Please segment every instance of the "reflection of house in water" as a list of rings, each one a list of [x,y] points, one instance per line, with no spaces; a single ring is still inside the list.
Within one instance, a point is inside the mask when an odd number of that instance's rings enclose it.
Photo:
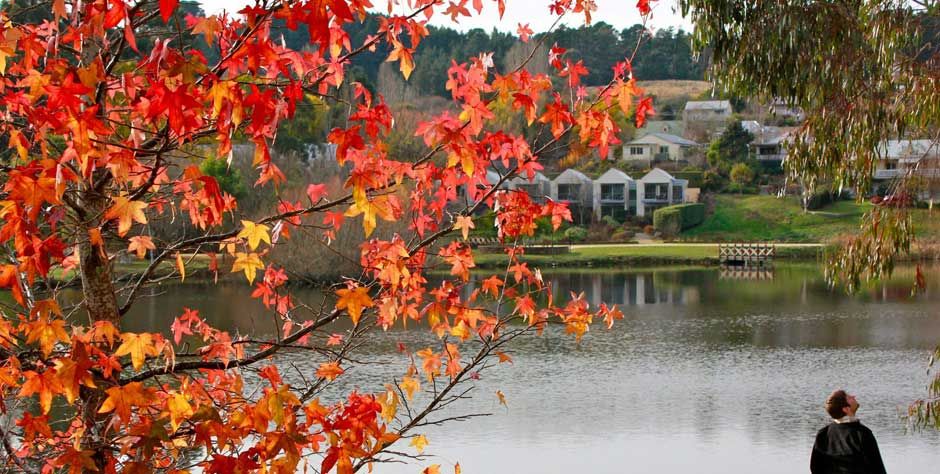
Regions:
[[[548,275],[547,279],[554,290],[555,298],[567,298],[570,291],[576,293],[584,292],[587,299],[593,305],[604,303],[609,305],[638,306],[662,304],[675,305],[698,304],[700,296],[698,286],[684,285],[679,282],[665,280],[665,275],[674,275],[674,272],[665,273],[645,272],[643,273],[607,274],[589,273],[581,273],[558,275]]]

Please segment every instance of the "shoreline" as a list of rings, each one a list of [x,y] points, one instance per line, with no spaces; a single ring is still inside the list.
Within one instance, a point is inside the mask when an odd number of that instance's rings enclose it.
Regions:
[[[522,262],[546,268],[612,268],[620,266],[686,265],[709,266],[719,265],[718,250],[718,243],[664,243],[660,244],[637,244],[615,245],[595,244],[571,245],[568,252],[555,254],[526,254],[520,258]],[[822,244],[802,244],[777,244],[774,261],[818,261],[828,248]],[[475,251],[474,255],[477,268],[482,269],[504,268],[507,260],[505,254],[493,253],[486,253]]]

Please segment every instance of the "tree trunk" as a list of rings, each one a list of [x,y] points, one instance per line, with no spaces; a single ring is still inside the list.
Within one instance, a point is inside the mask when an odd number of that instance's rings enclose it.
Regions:
[[[104,248],[92,242],[90,232],[86,231],[88,237],[81,240],[79,244],[79,264],[84,300],[84,305],[91,323],[99,321],[108,321],[120,328],[120,315],[117,300],[112,281],[112,268]],[[99,229],[101,224],[101,219],[107,208],[108,202],[105,198],[97,196],[91,196],[93,192],[86,192],[86,196],[82,201],[84,214],[92,217],[84,223],[91,229]]]
[[[78,245],[79,265],[84,301],[90,324],[100,321],[110,321],[116,328],[120,328],[120,316],[116,294],[112,281],[112,266],[102,242],[93,243],[91,229],[100,229],[103,223],[102,218],[109,206],[109,200],[93,190],[87,190],[83,194],[78,211],[85,234]],[[80,414],[86,429],[82,442],[83,448],[94,452],[92,458],[96,466],[96,470],[82,469],[83,473],[101,473],[105,472],[109,456],[102,440],[103,418],[98,411],[105,398],[104,389],[110,385],[102,380],[96,380],[97,388],[82,387],[80,397],[82,402]]]

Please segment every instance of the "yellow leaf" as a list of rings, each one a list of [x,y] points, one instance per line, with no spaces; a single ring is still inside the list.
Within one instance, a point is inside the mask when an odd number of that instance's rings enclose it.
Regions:
[[[257,253],[251,253],[237,252],[235,261],[232,268],[231,272],[243,271],[250,284],[255,279],[257,270],[263,269],[264,265]]]
[[[147,220],[143,210],[147,208],[147,203],[139,201],[132,201],[124,196],[118,196],[114,198],[114,204],[109,208],[104,217],[105,220],[118,219],[118,234],[123,237],[130,229],[134,221],[143,224],[147,224]]]
[[[398,395],[391,385],[386,385],[386,391],[383,393],[376,396],[376,399],[382,408],[381,413],[382,418],[388,423],[393,421],[397,413],[397,409],[400,402]]]
[[[418,379],[411,377],[404,377],[401,383],[399,384],[401,388],[405,393],[408,399],[408,400],[412,400],[415,392],[420,390],[420,383]]]
[[[416,449],[419,454],[423,453],[424,450],[428,444],[427,438],[423,435],[419,435],[411,440],[410,445]]]
[[[159,354],[159,350],[155,346],[152,336],[148,333],[121,333],[122,344],[118,348],[114,355],[118,357],[126,355],[130,355],[134,369],[139,370],[148,356],[155,356]]]
[[[185,280],[186,273],[185,266],[180,253],[177,251],[176,256],[175,265],[181,276],[181,282]]]
[[[469,230],[475,228],[472,218],[469,216],[458,216],[455,223],[453,230],[461,230],[462,236],[464,240],[468,240]]]
[[[243,238],[247,239],[249,248],[254,251],[259,246],[261,241],[271,244],[268,225],[256,224],[254,222],[242,219],[243,229],[237,236],[239,238]]]
[[[167,400],[166,409],[170,416],[171,425],[174,431],[178,429],[181,423],[194,415],[194,411],[187,398],[183,393],[176,393]]]
[[[354,325],[357,325],[362,313],[363,309],[373,307],[374,303],[368,293],[368,288],[364,287],[357,287],[350,289],[341,289],[336,291],[338,298],[336,305],[336,309],[345,309],[352,319]]]

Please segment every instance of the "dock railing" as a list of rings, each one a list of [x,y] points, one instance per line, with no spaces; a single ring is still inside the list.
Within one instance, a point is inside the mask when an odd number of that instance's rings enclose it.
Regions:
[[[776,248],[775,244],[770,243],[731,243],[729,244],[719,244],[719,261],[723,264],[736,265],[759,264],[772,261],[776,253]]]

